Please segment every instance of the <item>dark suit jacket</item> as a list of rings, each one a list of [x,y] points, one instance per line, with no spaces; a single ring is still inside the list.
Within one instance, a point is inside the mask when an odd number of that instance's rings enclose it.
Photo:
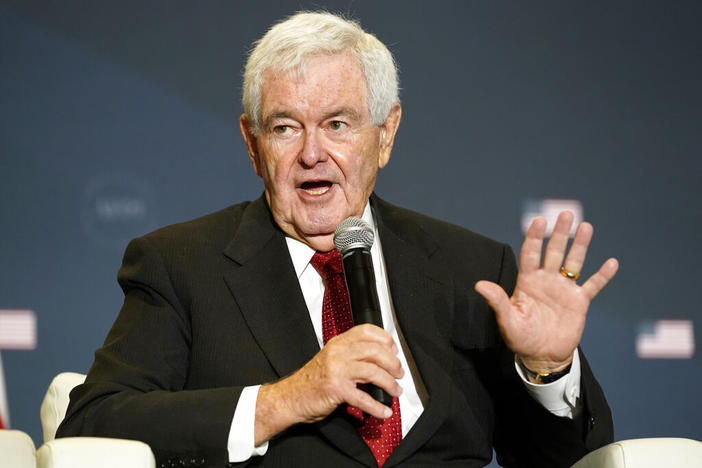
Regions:
[[[136,439],[148,442],[162,466],[225,466],[227,462],[227,438],[237,401],[243,386],[272,382],[295,371],[320,350],[282,233],[275,224],[263,198],[240,204],[190,222],[167,227],[132,241],[126,251],[118,279],[125,293],[124,305],[84,383],[73,391],[67,416],[58,431],[59,436],[88,435]],[[516,268],[510,248],[461,228],[390,205],[374,196],[371,202],[379,229],[396,316],[429,396],[422,415],[384,466],[483,466],[491,460],[493,445],[505,466],[568,466],[587,452],[612,441],[611,412],[584,358],[582,368],[582,412],[573,420],[554,416],[529,397],[514,370],[513,355],[503,346],[492,311],[473,289],[475,282],[484,278],[501,284],[510,292],[514,287]],[[293,426],[271,440],[267,455],[250,459],[241,465],[287,467],[334,466],[375,466],[375,461],[343,410],[338,410],[320,423]]]

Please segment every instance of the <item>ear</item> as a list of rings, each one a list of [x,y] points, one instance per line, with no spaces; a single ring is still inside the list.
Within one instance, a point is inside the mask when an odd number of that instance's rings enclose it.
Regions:
[[[247,120],[246,114],[242,114],[240,117],[239,122],[240,131],[247,147],[249,158],[252,164],[254,170],[259,177],[261,177],[261,172],[259,156],[257,148],[257,139],[252,130],[253,124]]]
[[[385,167],[389,161],[394,142],[394,139],[400,124],[402,112],[401,106],[398,102],[391,110],[385,121],[380,127],[379,146],[380,144],[379,152],[378,167],[381,169]]]

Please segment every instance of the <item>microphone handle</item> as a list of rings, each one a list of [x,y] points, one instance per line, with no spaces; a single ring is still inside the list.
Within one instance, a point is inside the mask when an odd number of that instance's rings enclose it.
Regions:
[[[343,255],[343,265],[350,301],[353,318],[356,325],[366,323],[373,324],[383,329],[382,317],[377,292],[371,254],[368,249],[351,249]],[[363,389],[377,401],[387,406],[392,406],[392,397],[387,392],[373,384],[366,384]]]

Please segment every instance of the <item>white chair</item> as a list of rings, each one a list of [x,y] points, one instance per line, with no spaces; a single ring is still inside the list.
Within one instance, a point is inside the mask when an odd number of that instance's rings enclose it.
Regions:
[[[592,452],[572,466],[573,468],[702,468],[702,443],[694,440],[681,438],[648,438],[646,439],[634,439],[615,442]]]
[[[40,408],[40,416],[42,427],[44,443],[54,440],[58,427],[65,417],[66,411],[70,400],[69,395],[72,389],[85,381],[86,375],[72,372],[65,372],[57,375],[50,384],[44,399]]]
[[[155,468],[155,459],[149,446],[143,442],[123,439],[86,437],[74,437],[55,439],[56,430],[65,416],[69,400],[70,391],[76,386],[84,382],[86,375],[68,372],[57,375],[52,381],[41,405],[40,414],[43,432],[44,443],[36,453],[36,468],[121,468],[125,467],[136,468]]]
[[[36,468],[35,445],[31,438],[25,433],[18,430],[0,429],[0,465],[3,468]]]
[[[42,445],[36,453],[37,468],[122,468],[126,467],[133,468],[155,468],[155,462],[154,457],[148,445],[138,441],[109,438],[77,437],[71,437],[52,440]]]

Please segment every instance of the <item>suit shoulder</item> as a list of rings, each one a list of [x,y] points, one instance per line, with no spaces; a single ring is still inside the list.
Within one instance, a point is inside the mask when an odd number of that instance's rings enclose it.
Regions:
[[[421,249],[427,256],[467,284],[474,284],[477,280],[485,279],[495,282],[512,283],[511,278],[516,275],[514,256],[509,246],[460,226],[425,215],[378,200],[378,211],[381,224],[387,229],[393,231],[396,237],[410,246]]]
[[[188,221],[173,224],[158,229],[133,240],[132,242],[143,242],[147,244],[170,250],[179,246],[187,246],[188,250],[196,246],[211,247],[221,250],[230,241],[240,222],[244,212],[251,202],[245,201]]]
[[[384,216],[401,230],[407,233],[418,228],[440,246],[469,246],[473,249],[503,250],[506,244],[490,238],[466,228],[446,221],[391,204],[377,198]]]
[[[240,223],[246,208],[250,203],[244,202],[200,217],[192,220],[167,226],[132,240],[126,248],[122,260],[122,265],[118,273],[118,280],[123,287],[132,279],[146,275],[150,282],[155,280],[155,272],[166,270],[171,282],[178,282],[194,274],[200,275],[214,267],[213,261],[223,258],[222,253],[227,244],[231,241],[233,234]]]

